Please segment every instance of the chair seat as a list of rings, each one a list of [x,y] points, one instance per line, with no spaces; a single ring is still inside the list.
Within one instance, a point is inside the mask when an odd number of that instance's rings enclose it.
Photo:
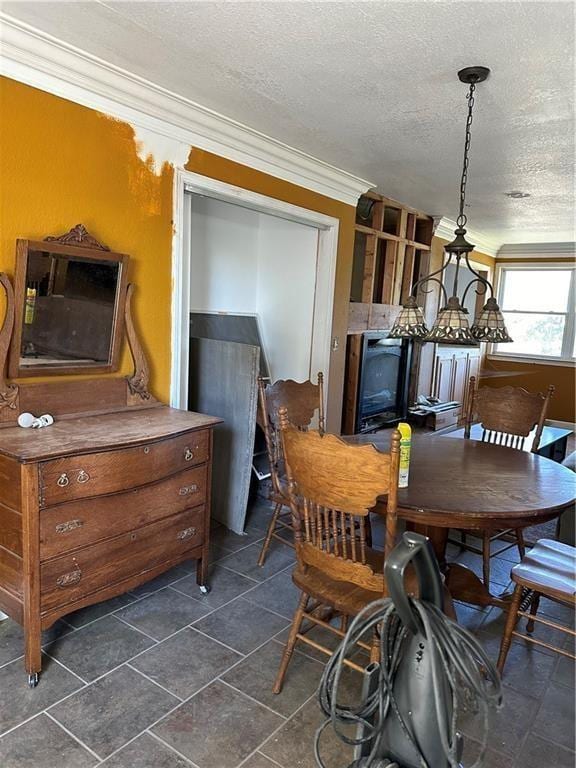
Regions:
[[[553,596],[565,601],[576,602],[576,548],[557,541],[542,538],[524,557],[521,563],[512,568],[512,578],[515,583],[524,585],[536,591]]]
[[[332,579],[324,573],[317,569],[309,566],[305,572],[297,566],[292,575],[293,582],[300,590],[324,605],[330,606],[340,613],[354,618],[367,604],[383,597],[383,591],[374,591],[352,586],[349,582]],[[451,597],[448,590],[444,584],[444,613],[456,621],[456,616]],[[417,595],[417,579],[410,566],[406,574],[406,584],[409,595]]]
[[[348,582],[338,581],[329,577],[315,568],[310,567],[304,572],[297,567],[292,575],[293,582],[301,590],[322,604],[332,607],[339,612],[348,616],[355,616],[369,603],[382,597],[382,592],[366,590],[358,587],[354,587]]]
[[[312,566],[308,566],[305,570],[297,565],[292,575],[292,579],[298,588],[323,604],[328,605],[349,616],[354,616],[367,604],[381,598],[386,592],[382,575],[382,587],[378,590],[372,590],[353,585],[351,582],[334,579],[322,571]],[[367,548],[366,555],[371,567],[375,573],[383,573],[384,557],[382,552]],[[417,578],[410,565],[406,572],[405,581],[409,594],[417,595]]]
[[[271,489],[269,496],[270,501],[275,504],[280,504],[284,506],[289,507],[290,503],[289,499],[288,492],[282,493],[283,487],[281,487],[281,492],[278,492],[273,489]]]
[[[563,460],[562,465],[570,469],[576,473],[576,451],[574,451],[570,454]]]
[[[274,485],[271,486],[270,499],[273,503],[279,503],[289,508],[290,503],[289,496],[288,481],[285,472],[285,465],[283,460],[276,463],[276,477],[278,485],[278,490],[275,490]]]

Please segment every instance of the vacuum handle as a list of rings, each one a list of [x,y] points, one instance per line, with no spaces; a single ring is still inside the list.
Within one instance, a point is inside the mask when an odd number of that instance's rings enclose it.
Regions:
[[[418,617],[413,611],[404,586],[404,577],[407,566],[412,563],[416,574],[419,590],[419,599],[432,604],[441,610],[443,606],[443,586],[438,562],[430,541],[427,537],[415,532],[405,532],[400,541],[385,560],[384,573],[389,595],[403,624],[416,633],[420,632],[420,622]]]

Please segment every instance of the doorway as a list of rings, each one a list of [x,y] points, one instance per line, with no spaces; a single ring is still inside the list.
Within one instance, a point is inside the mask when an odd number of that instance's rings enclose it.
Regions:
[[[188,404],[189,322],[191,310],[260,314],[265,354],[269,360],[271,378],[315,378],[319,371],[324,372],[326,392],[329,386],[333,305],[339,223],[338,219],[187,171],[176,171],[175,176],[175,232],[173,240],[173,271],[171,397],[171,406],[186,409]],[[202,257],[202,249],[211,254],[209,260]]]
[[[214,475],[212,485],[212,516],[238,534],[244,529],[252,476],[260,436],[257,430],[257,374],[268,375],[272,381],[289,378],[298,381],[315,379],[321,370],[329,379],[338,220],[194,174],[177,174],[176,225],[173,260],[173,344],[171,405],[221,416],[223,421],[214,432]]]
[[[273,381],[290,378],[300,382],[312,377],[313,325],[318,253],[318,228],[288,220],[233,203],[191,193],[190,311],[192,316],[198,313],[226,314],[236,316],[251,315],[256,317],[269,378]]]

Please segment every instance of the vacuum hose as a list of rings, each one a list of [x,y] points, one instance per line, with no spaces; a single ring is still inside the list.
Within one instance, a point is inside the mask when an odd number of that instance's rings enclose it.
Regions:
[[[458,768],[462,743],[455,724],[459,711],[470,709],[482,717],[482,749],[473,767],[481,766],[486,746],[489,709],[500,707],[502,698],[500,680],[497,670],[476,638],[467,630],[443,614],[438,606],[423,600],[408,598],[413,617],[418,625],[417,633],[403,622],[395,604],[389,597],[368,605],[354,618],[340,646],[327,663],[319,688],[319,703],[328,720],[318,729],[315,741],[315,755],[318,766],[326,768],[320,754],[320,736],[330,723],[343,743],[356,746],[356,760],[349,768]],[[370,644],[376,626],[379,631],[380,663],[370,665],[372,682],[358,706],[346,706],[338,704],[338,691],[346,658],[360,640]],[[415,717],[419,697],[405,692],[412,685],[412,692],[417,694],[419,681],[415,679],[414,666],[421,661],[426,654],[429,705],[420,708],[420,717]],[[352,739],[343,729],[352,725],[357,726],[357,735]],[[426,741],[426,736],[431,734],[434,742]]]

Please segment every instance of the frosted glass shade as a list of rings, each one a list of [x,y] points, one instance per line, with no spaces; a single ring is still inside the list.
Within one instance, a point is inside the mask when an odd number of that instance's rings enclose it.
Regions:
[[[428,333],[422,309],[418,307],[416,298],[412,296],[407,299],[390,332],[389,337],[394,338],[423,339]]]
[[[451,297],[448,302],[447,306],[441,309],[432,328],[424,340],[439,343],[464,344],[475,344],[475,340],[471,333],[468,322],[467,313],[461,306],[457,297]]]
[[[495,298],[489,298],[479,314],[476,318],[471,329],[471,333],[475,340],[487,343],[505,343],[514,341],[509,335],[501,312]]]

